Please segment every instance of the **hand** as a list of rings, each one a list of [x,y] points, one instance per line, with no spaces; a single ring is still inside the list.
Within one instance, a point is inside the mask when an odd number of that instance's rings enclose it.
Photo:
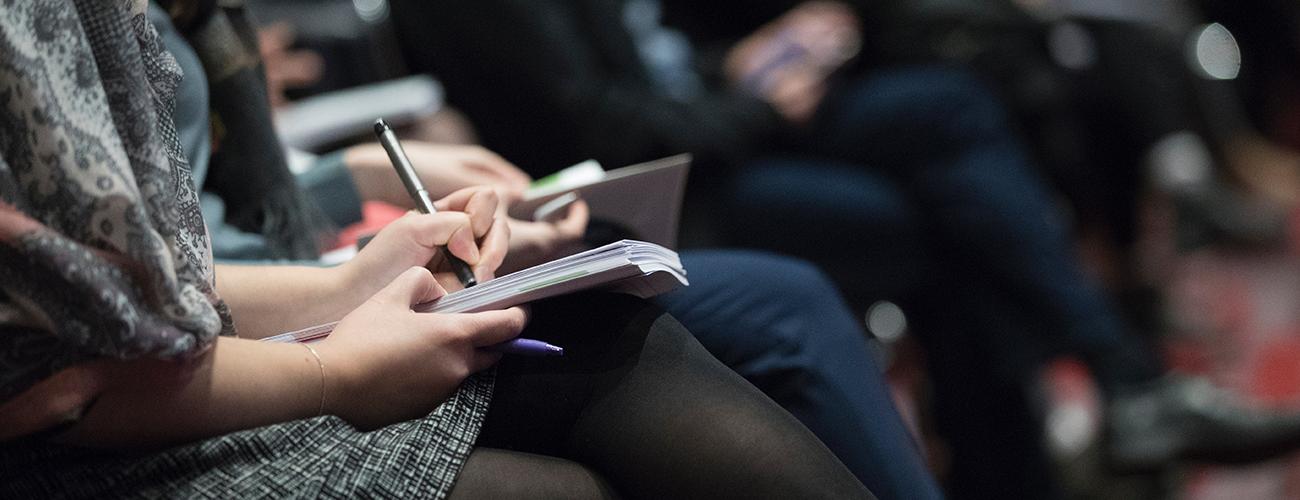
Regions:
[[[568,206],[564,213],[550,218],[544,221],[525,221],[511,218],[507,219],[510,229],[510,236],[508,257],[502,266],[501,273],[505,274],[537,265],[585,249],[583,237],[590,218],[590,208],[583,200],[578,200]]]
[[[410,309],[412,305],[433,300],[446,293],[427,269],[416,267],[407,269],[389,284],[344,318],[329,337],[315,345],[326,371],[324,405],[329,413],[338,415],[359,428],[369,429],[425,415],[450,396],[467,376],[492,366],[502,354],[479,349],[512,339],[521,332],[528,319],[522,308],[466,314],[415,313]]]
[[[284,90],[305,87],[318,82],[324,70],[324,60],[318,53],[308,50],[296,50],[291,48],[295,38],[293,26],[282,22],[260,28],[257,33],[259,52],[265,68],[268,97],[273,107],[279,107],[288,101]]]
[[[504,259],[509,247],[510,228],[505,222],[504,211],[494,190],[480,187],[463,189],[435,202],[438,213],[428,214],[409,213],[385,227],[350,261],[341,267],[345,288],[361,297],[367,297],[381,289],[410,266],[424,266],[433,271],[443,287],[450,291],[463,288],[451,270],[439,248],[445,245],[450,252],[470,265],[479,281],[490,280]]]
[[[527,174],[498,155],[479,146],[434,144],[416,141],[403,141],[403,147],[422,182],[432,197],[439,197],[469,186],[488,186],[498,191],[498,195],[507,202],[517,200],[529,186],[531,179]],[[413,201],[398,178],[386,153],[377,143],[351,147],[344,154],[344,161],[350,170],[361,197],[366,200],[381,201],[405,208],[414,208]]]
[[[858,20],[849,7],[839,2],[829,1],[812,1],[801,4],[739,42],[729,53],[723,68],[733,83],[747,88],[766,101],[791,122],[802,124],[810,118],[824,96],[827,77],[856,55],[860,48],[861,35]]]

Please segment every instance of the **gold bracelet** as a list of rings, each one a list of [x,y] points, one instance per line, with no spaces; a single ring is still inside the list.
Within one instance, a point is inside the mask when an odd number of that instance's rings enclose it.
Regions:
[[[326,390],[325,385],[325,370],[323,362],[317,351],[310,345],[306,343],[302,343],[301,345],[306,348],[317,361],[320,372],[320,388],[320,403],[317,416],[324,414],[325,400],[325,394]]]

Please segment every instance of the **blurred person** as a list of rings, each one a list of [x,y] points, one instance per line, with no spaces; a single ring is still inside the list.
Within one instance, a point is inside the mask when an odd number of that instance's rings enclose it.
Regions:
[[[789,10],[752,31],[721,55],[696,53],[689,39],[660,22],[657,1],[588,0],[563,3],[514,0],[443,1],[438,3],[394,1],[394,17],[412,68],[437,74],[448,90],[449,99],[467,112],[486,144],[535,174],[588,156],[615,165],[686,151],[701,159],[692,175],[696,195],[708,195],[720,208],[719,226],[734,238],[850,269],[836,275],[843,283],[916,295],[936,378],[943,434],[954,446],[954,494],[1041,496],[1047,473],[1031,459],[1039,438],[1029,422],[1023,379],[1045,351],[1076,353],[1088,362],[1109,400],[1108,449],[1116,465],[1150,467],[1180,458],[1267,457],[1300,442],[1300,421],[1295,415],[1251,412],[1198,381],[1166,376],[1153,350],[1134,335],[1099,287],[1081,270],[1048,189],[1033,167],[995,97],[966,71],[950,67],[884,68],[856,75],[839,69],[860,39],[853,10],[834,2],[759,2],[765,8],[718,3],[677,3],[676,20],[693,12],[697,26],[726,26],[779,3]],[[903,291],[869,279],[875,265],[906,276]],[[1004,412],[1003,403],[1016,406],[1006,420],[988,416],[988,412]],[[839,41],[804,43],[825,36]]]
[[[807,263],[766,253],[719,250],[683,251],[683,265],[690,270],[691,285],[655,300],[682,321],[713,355],[754,383],[814,431],[873,492],[886,498],[939,498],[939,490],[894,406],[865,334],[825,275]],[[303,212],[319,205],[335,224],[344,225],[359,219],[362,201],[377,201],[412,209],[412,200],[396,175],[386,153],[376,144],[363,144],[351,148],[296,178],[306,186]],[[528,176],[498,156],[478,147],[438,145],[408,141],[404,147],[432,195],[441,196],[471,185],[493,185],[505,200],[512,199],[528,184]],[[579,201],[559,221],[527,222],[501,217],[510,229],[508,258],[502,263],[501,272],[538,264],[581,249],[587,222],[587,206]],[[276,239],[312,240],[321,228],[299,227],[296,234],[264,232],[261,226],[234,227],[221,223],[222,210],[208,212],[210,224],[224,229],[213,234],[212,245],[218,261],[232,262],[265,259],[308,259],[312,256],[287,253]],[[221,156],[206,156],[204,145],[186,143],[184,148],[197,181],[215,201],[234,200],[239,204],[226,204],[227,213],[260,209],[248,204],[238,186],[206,183],[221,169],[239,169],[243,164],[228,163]],[[181,91],[177,123],[181,137],[210,137],[204,110],[205,81],[198,77],[187,79]],[[184,39],[163,19],[156,19],[166,44],[189,75],[201,75],[201,64]],[[276,171],[286,170],[272,143],[262,147],[270,153],[257,159],[259,169]],[[238,146],[217,135],[226,155]],[[211,38],[198,31],[189,37],[201,45]],[[278,176],[274,184],[292,187],[291,176]],[[224,123],[222,103],[213,101],[210,106]],[[268,140],[261,136],[246,138],[245,144]],[[182,21],[181,33],[196,29]],[[253,95],[244,105],[265,101]],[[217,80],[212,87],[218,90],[225,82]]]
[[[90,498],[125,496],[224,498],[234,496],[383,496],[450,498],[585,498],[691,496],[874,498],[815,437],[781,409],[712,358],[670,317],[634,298],[590,294],[535,304],[533,316],[520,307],[469,314],[415,314],[410,307],[446,294],[447,269],[438,247],[448,247],[486,281],[506,256],[508,232],[491,188],[465,189],[440,200],[438,214],[412,214],[389,226],[355,260],[337,268],[214,266],[202,217],[172,116],[186,75],[145,18],[146,2],[111,2],[20,3],[0,12],[0,85],[6,101],[0,135],[0,369],[0,496]],[[235,3],[170,3],[176,14],[198,13],[199,50],[221,91],[265,97],[254,65],[237,50],[211,54],[246,35]],[[570,347],[564,361],[511,359],[500,362],[501,354],[478,349],[515,337],[522,331]],[[329,338],[311,345],[256,342],[270,333],[340,319]]]

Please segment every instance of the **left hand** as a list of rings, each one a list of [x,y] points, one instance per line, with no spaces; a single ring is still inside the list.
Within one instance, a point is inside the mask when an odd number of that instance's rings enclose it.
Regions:
[[[578,252],[585,249],[583,237],[590,219],[590,209],[585,201],[578,200],[567,207],[567,211],[560,215],[553,216],[544,221],[526,221],[512,218],[507,219],[510,229],[509,254],[501,269],[503,274],[523,269]]]
[[[412,266],[425,266],[432,271],[440,284],[449,292],[464,288],[452,272],[440,248],[445,245],[449,251],[469,264],[480,282],[492,279],[506,256],[509,246],[510,228],[506,222],[503,208],[495,191],[489,188],[480,187],[463,189],[435,202],[438,213],[432,214],[409,213],[388,225],[348,263],[343,265],[344,282],[351,292],[368,298]]]

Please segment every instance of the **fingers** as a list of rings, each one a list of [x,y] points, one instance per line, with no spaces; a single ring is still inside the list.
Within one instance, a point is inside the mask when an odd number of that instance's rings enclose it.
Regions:
[[[567,214],[561,219],[552,222],[559,234],[564,238],[580,238],[585,232],[590,220],[590,207],[584,200],[577,200],[569,206]]]
[[[501,266],[509,250],[510,227],[505,218],[501,217],[497,219],[482,240],[480,248],[480,261],[474,265],[474,274],[480,282],[489,280],[493,278],[497,269]]]
[[[406,270],[383,289],[375,295],[375,298],[385,303],[400,304],[407,307],[413,305],[432,301],[446,294],[445,290],[434,278],[431,272],[421,267],[413,267]]]
[[[449,315],[443,315],[443,320],[450,318],[456,325],[458,330],[466,333],[471,344],[476,347],[485,347],[505,342],[518,336],[527,323],[528,316],[524,309],[519,307],[514,307],[507,309],[472,313]]]
[[[472,187],[459,190],[435,202],[435,207],[440,211],[452,211],[465,213],[469,216],[472,223],[473,233],[476,238],[484,236],[493,223],[493,220],[499,211],[504,211],[504,207],[495,191],[488,187]]]
[[[469,214],[458,212],[447,211],[430,214],[409,213],[391,224],[396,227],[419,245],[428,249],[429,255],[433,255],[437,248],[444,245],[456,256],[473,266],[480,260],[479,251],[473,229],[473,221]]]
[[[495,365],[503,357],[503,353],[479,349],[476,349],[469,363],[470,373],[476,373],[485,370]]]

